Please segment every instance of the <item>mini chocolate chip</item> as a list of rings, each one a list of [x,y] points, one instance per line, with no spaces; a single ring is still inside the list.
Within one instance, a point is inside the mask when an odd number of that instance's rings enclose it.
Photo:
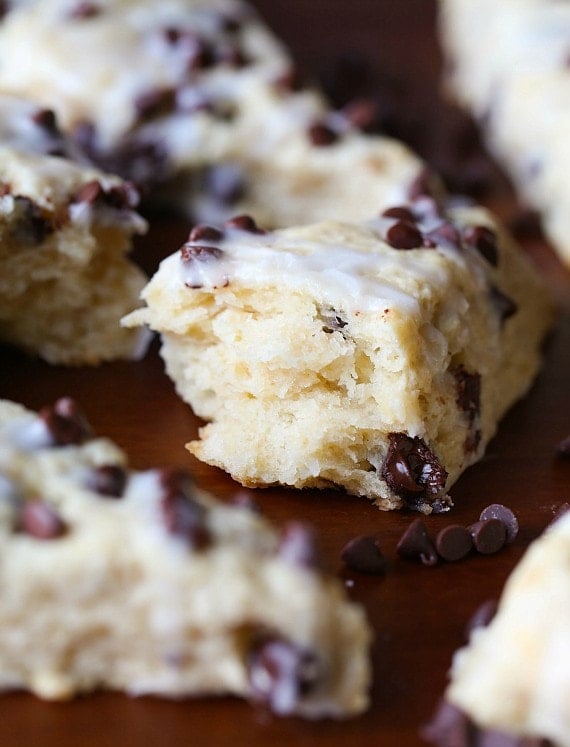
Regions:
[[[314,122],[308,129],[307,134],[313,146],[320,147],[330,146],[338,140],[339,136],[330,126],[323,122]]]
[[[278,555],[285,562],[291,565],[308,568],[315,568],[319,567],[320,563],[316,542],[315,535],[313,528],[304,523],[296,521],[290,521],[285,526],[282,533],[278,549]]]
[[[471,534],[467,528],[457,525],[450,525],[439,531],[436,537],[435,544],[438,555],[444,560],[448,562],[455,562],[467,556],[473,547],[473,543]]]
[[[497,266],[499,257],[497,242],[497,237],[494,231],[484,226],[467,226],[463,232],[463,239],[468,246],[475,249],[493,266]]]
[[[397,545],[397,552],[400,557],[412,560],[419,560],[425,565],[430,566],[434,565],[438,562],[438,558],[435,547],[429,536],[424,523],[421,519],[417,518],[410,524],[401,537]]]
[[[90,437],[91,430],[79,406],[72,398],[66,397],[57,400],[53,406],[45,406],[39,412],[39,416],[45,423],[55,444],[59,446],[78,445],[82,443]]]
[[[395,218],[411,224],[415,223],[415,217],[411,209],[405,206],[395,206],[385,209],[381,214],[382,217]]]
[[[224,225],[228,228],[236,229],[256,234],[265,234],[266,232],[258,227],[254,219],[248,215],[238,215],[227,220]]]
[[[493,518],[477,521],[468,527],[476,551],[482,554],[494,554],[504,547],[506,543],[506,527],[500,520]]]
[[[279,91],[283,93],[289,93],[299,91],[304,87],[305,83],[304,77],[298,67],[294,66],[291,66],[278,76],[273,82],[274,87]]]
[[[388,244],[397,249],[412,249],[422,247],[423,239],[421,232],[413,225],[405,221],[399,220],[390,227],[386,232],[385,239]]]
[[[51,109],[47,108],[43,108],[38,110],[32,115],[32,119],[37,125],[51,134],[59,134],[55,112]]]
[[[517,518],[511,509],[502,504],[492,504],[483,509],[478,520],[483,521],[489,519],[497,519],[504,524],[506,532],[506,542],[510,544],[515,540],[519,530],[519,526]]]
[[[205,224],[198,224],[191,229],[188,238],[188,243],[195,243],[201,241],[219,241],[223,239],[223,231],[215,227]]]
[[[500,290],[497,286],[491,285],[489,289],[490,299],[492,304],[495,308],[501,322],[505,321],[516,313],[518,309],[517,304]]]
[[[10,228],[11,235],[18,241],[27,246],[36,246],[40,244],[53,232],[54,228],[51,222],[44,214],[40,206],[27,197],[19,195],[14,196],[14,221]]]
[[[390,433],[388,449],[382,468],[382,476],[390,488],[407,502],[411,501],[415,504],[419,493],[422,497],[426,494],[435,495],[444,488],[447,477],[447,472],[439,460],[420,437],[411,437],[404,433]]]
[[[556,450],[557,455],[565,459],[570,459],[570,435],[568,435],[558,443]]]
[[[91,2],[88,0],[81,0],[68,12],[68,18],[73,19],[87,19],[95,17],[102,13],[102,8],[97,3]]]
[[[205,522],[206,510],[201,504],[195,501],[192,495],[193,487],[193,482],[189,474],[181,470],[170,469],[160,471],[159,478],[163,491],[161,499],[161,505],[164,524],[171,534],[184,540],[191,549],[201,550],[209,546],[212,540],[211,534]]]
[[[122,497],[127,481],[127,472],[122,466],[109,464],[100,466],[95,468],[89,473],[86,484],[89,489],[103,496],[112,497]]]
[[[468,640],[474,630],[485,627],[490,623],[495,616],[498,608],[498,602],[492,598],[482,603],[475,611],[469,620],[465,628],[465,639]]]
[[[38,539],[47,540],[54,539],[62,536],[66,530],[65,524],[50,504],[38,499],[25,501],[21,510],[20,519],[20,526],[23,531],[33,537]]]
[[[223,254],[223,251],[217,247],[211,246],[204,246],[186,242],[180,249],[181,257],[183,262],[207,262],[220,259]]]
[[[341,558],[350,570],[371,575],[382,575],[386,573],[387,563],[381,551],[377,537],[370,535],[364,535],[353,538],[345,545],[341,553]]]
[[[134,106],[139,119],[147,119],[163,115],[170,112],[175,108],[176,102],[176,89],[170,88],[156,88],[139,94],[135,99]]]
[[[377,104],[372,98],[359,98],[351,101],[344,106],[341,113],[350,125],[362,130],[368,130],[373,127],[378,117]]]
[[[316,655],[312,652],[301,648],[289,641],[277,636],[264,636],[253,643],[247,657],[247,670],[252,700],[267,705],[273,712],[284,715],[293,712],[298,702],[317,687],[322,678],[321,668]]]
[[[479,373],[469,373],[462,364],[452,370],[456,385],[456,401],[458,408],[467,414],[471,422],[479,415],[480,409],[481,377]]]

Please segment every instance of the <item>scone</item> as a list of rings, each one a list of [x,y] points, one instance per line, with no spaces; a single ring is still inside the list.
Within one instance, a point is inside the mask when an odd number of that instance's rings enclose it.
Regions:
[[[205,225],[195,227],[181,250],[164,260],[142,294],[147,307],[135,311],[124,321],[128,326],[147,324],[162,335],[162,355],[180,396],[208,423],[188,449],[201,460],[224,469],[247,486],[279,484],[300,487],[342,486],[351,494],[367,496],[384,510],[408,506],[426,512],[445,509],[451,502],[446,492],[464,469],[480,458],[504,411],[528,389],[538,368],[540,343],[552,317],[549,300],[532,267],[484,209],[469,207],[442,208],[427,194],[407,206],[393,208],[364,224],[330,221],[303,227],[265,232],[243,215],[218,228]]]
[[[570,514],[566,514],[552,525],[530,548],[509,579],[503,593],[496,616],[487,627],[475,629],[467,647],[459,651],[454,658],[450,684],[445,698],[465,712],[480,727],[497,729],[510,734],[548,738],[556,745],[563,747],[570,745],[570,608]]]
[[[93,364],[112,359],[136,357],[144,347],[142,337],[120,327],[119,319],[137,304],[138,295],[146,280],[143,272],[126,258],[132,235],[146,230],[146,223],[135,211],[139,196],[131,184],[75,162],[76,150],[59,131],[53,112],[18,98],[0,94],[0,338],[41,356],[51,363],[74,364]]]
[[[341,582],[319,570],[311,530],[293,521],[279,534],[251,509],[221,504],[195,487],[188,475],[175,470],[130,471],[124,454],[111,440],[95,438],[73,399],[63,398],[36,414],[12,402],[0,401],[0,581],[0,689],[26,688],[46,699],[63,699],[98,688],[123,690],[133,695],[150,693],[170,697],[223,694],[243,695],[281,715],[297,714],[308,718],[355,716],[367,706],[370,671],[368,652],[371,634],[362,609],[347,600]]]
[[[570,265],[570,194],[566,175],[570,157],[570,71],[568,63],[570,24],[570,6],[563,0],[440,0],[441,36],[448,62],[446,84],[453,96],[481,122],[491,151],[506,168],[524,200],[542,214],[545,231],[565,263]]]
[[[240,212],[248,212],[267,225],[281,227],[324,219],[336,213],[340,201],[346,219],[364,219],[382,206],[403,200],[423,166],[403,145],[384,137],[363,135],[358,128],[363,112],[333,112],[317,89],[299,89],[294,65],[286,51],[249,5],[233,0],[128,0],[88,3],[65,0],[44,0],[15,8],[0,26],[0,89],[18,93],[56,111],[64,129],[92,162],[137,183],[147,195],[147,203],[181,211],[198,221],[218,221]]]

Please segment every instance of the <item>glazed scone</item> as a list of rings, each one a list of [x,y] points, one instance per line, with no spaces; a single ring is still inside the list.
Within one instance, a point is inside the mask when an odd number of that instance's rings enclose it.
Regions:
[[[440,208],[433,198],[425,195],[408,206],[389,209],[380,217],[361,224],[333,221],[265,233],[243,215],[221,227],[195,226],[181,251],[164,260],[142,294],[146,305],[125,319],[127,326],[146,324],[163,336],[161,353],[180,396],[208,423],[188,448],[199,459],[227,470],[237,481],[249,486],[280,484],[301,487],[341,486],[352,494],[367,496],[384,510],[408,506],[427,512],[445,509],[451,502],[446,492],[466,467],[480,458],[504,411],[529,388],[539,364],[541,340],[551,320],[550,302],[532,267],[484,209],[470,207]]]
[[[446,698],[465,712],[479,726],[500,730],[514,735],[543,737],[562,747],[570,746],[570,665],[570,514],[566,514],[555,522],[529,549],[507,582],[496,615],[487,627],[476,629],[472,634],[469,644],[455,655],[451,672],[451,679]]]
[[[27,689],[46,699],[63,699],[98,688],[179,698],[194,695],[236,694],[264,704],[280,715],[296,714],[310,718],[355,716],[368,705],[370,631],[362,609],[347,599],[340,581],[318,569],[311,530],[293,521],[280,534],[252,509],[222,504],[195,487],[188,475],[175,470],[131,471],[124,453],[110,440],[94,437],[73,400],[63,398],[36,414],[11,401],[0,401],[0,572],[2,591],[0,602],[0,689]]]
[[[149,190],[151,204],[184,211],[195,220],[220,220],[238,212],[248,212],[267,225],[280,227],[328,218],[337,211],[340,201],[345,219],[363,219],[385,205],[401,202],[423,166],[406,147],[386,137],[362,135],[351,112],[333,112],[317,89],[298,90],[294,66],[287,52],[249,5],[233,0],[142,0],[84,3],[67,0],[45,0],[15,8],[0,27],[0,89],[16,92],[56,111],[65,131],[94,163]]]
[[[523,200],[542,214],[545,232],[565,263],[570,265],[570,194],[566,177],[567,165],[570,161],[570,70],[568,66],[568,40],[570,32],[570,6],[563,0],[440,0],[441,38],[448,60],[446,84],[453,96],[481,122],[491,151],[506,168]]]
[[[94,364],[105,360],[136,357],[144,347],[142,337],[120,328],[119,319],[138,304],[138,295],[146,280],[143,272],[127,259],[132,236],[145,230],[147,224],[134,210],[139,197],[131,184],[69,160],[77,154],[59,131],[53,113],[24,100],[9,96],[0,97],[0,338],[41,356],[51,363],[74,364]]]

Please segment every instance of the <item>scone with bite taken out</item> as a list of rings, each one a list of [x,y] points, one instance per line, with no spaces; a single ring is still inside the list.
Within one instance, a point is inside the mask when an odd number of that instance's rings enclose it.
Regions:
[[[147,324],[162,335],[162,357],[179,393],[207,423],[187,448],[202,461],[221,467],[246,486],[342,487],[350,494],[366,496],[383,509],[410,507],[426,513],[445,510],[451,502],[447,491],[467,466],[480,459],[505,410],[528,390],[539,366],[541,341],[552,320],[551,301],[529,262],[484,209],[464,206],[443,207],[432,197],[424,194],[408,205],[387,209],[381,216],[359,224],[331,220],[309,226],[265,232],[248,216],[239,216],[221,226],[197,225],[180,251],[164,260],[142,294],[146,305],[125,318],[128,326]]]

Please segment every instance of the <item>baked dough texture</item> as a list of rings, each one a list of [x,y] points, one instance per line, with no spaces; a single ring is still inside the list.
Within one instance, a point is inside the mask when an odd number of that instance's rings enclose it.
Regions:
[[[568,66],[568,37],[570,30],[570,6],[563,0],[440,0],[441,37],[448,61],[446,83],[451,95],[481,122],[491,151],[506,168],[523,200],[542,214],[544,229],[563,261],[570,266],[570,191],[566,174],[570,156],[570,70]]]
[[[451,674],[452,679],[445,697],[466,712],[479,726],[488,727],[517,735],[547,738],[560,747],[570,746],[570,704],[568,696],[570,689],[570,594],[568,580],[570,576],[570,514],[566,514],[552,525],[529,549],[507,582],[496,615],[488,626],[474,630],[468,646],[455,654]]]
[[[70,364],[93,364],[112,359],[137,357],[144,349],[144,338],[119,327],[119,319],[137,304],[138,295],[146,280],[144,273],[126,258],[133,234],[146,231],[146,223],[134,210],[139,197],[133,186],[75,161],[76,151],[60,132],[52,112],[20,98],[0,94],[0,338],[41,356],[51,363]]]
[[[299,89],[294,65],[288,53],[251,7],[235,0],[128,0],[95,3],[93,12],[81,13],[77,9],[90,4],[60,0],[45,0],[16,7],[0,26],[0,89],[17,93],[56,111],[63,128],[87,157],[102,168],[127,178],[150,191],[150,203],[183,211],[197,221],[218,221],[240,212],[252,213],[264,225],[285,227],[329,218],[341,200],[346,219],[364,219],[384,205],[402,202],[423,165],[405,146],[388,138],[362,134],[353,113],[331,111],[323,95],[314,88]]]
[[[0,689],[29,689],[42,698],[60,700],[98,688],[123,690],[132,695],[151,694],[177,698],[193,695],[235,694],[261,703],[280,715],[297,714],[309,718],[354,716],[368,705],[370,630],[361,607],[348,601],[340,581],[318,569],[311,532],[303,524],[289,523],[280,534],[252,509],[223,504],[197,488],[187,475],[173,469],[130,470],[124,452],[110,440],[94,436],[74,401],[64,398],[36,413],[10,401],[0,401]]]
[[[180,396],[208,423],[188,448],[199,459],[222,468],[246,486],[280,484],[301,487],[343,486],[350,494],[369,496],[381,509],[412,507],[427,513],[449,507],[448,489],[466,467],[480,458],[504,411],[529,388],[539,364],[541,340],[551,320],[550,301],[530,264],[484,209],[468,207],[441,208],[432,197],[426,196],[362,224],[334,221],[265,233],[242,216],[220,228],[197,226],[181,250],[164,260],[142,294],[146,305],[126,318],[126,325],[147,324],[162,335],[161,353]]]

